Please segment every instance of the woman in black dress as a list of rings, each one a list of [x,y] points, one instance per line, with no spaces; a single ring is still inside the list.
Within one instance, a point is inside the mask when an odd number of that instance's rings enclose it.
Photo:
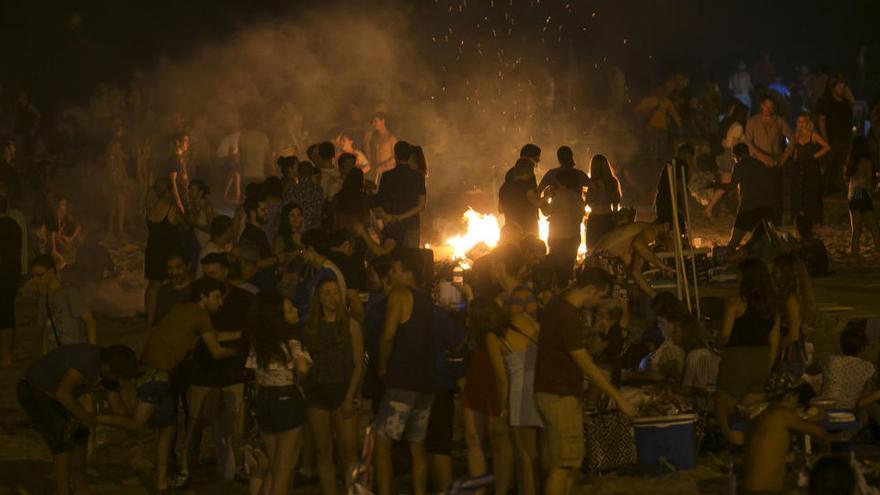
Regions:
[[[145,274],[148,284],[145,294],[145,309],[149,326],[153,326],[159,288],[163,281],[167,279],[167,262],[171,255],[183,252],[181,244],[180,228],[185,222],[183,214],[176,205],[172,193],[173,189],[171,181],[167,176],[156,180],[145,210],[145,219],[148,230],[148,235],[145,253]]]
[[[791,157],[789,168],[791,179],[791,214],[792,220],[801,214],[812,220],[814,224],[823,224],[824,216],[822,198],[822,188],[820,168],[820,159],[831,151],[826,141],[819,134],[815,132],[813,123],[808,113],[802,113],[797,117],[796,135],[787,148],[785,158]]]

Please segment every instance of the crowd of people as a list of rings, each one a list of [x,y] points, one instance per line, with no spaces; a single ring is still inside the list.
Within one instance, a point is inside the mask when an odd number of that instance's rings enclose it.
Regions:
[[[159,170],[138,170],[138,181],[129,181],[122,127],[107,144],[105,160],[112,183],[107,232],[118,239],[126,236],[131,196],[143,198],[146,229],[144,311],[149,333],[139,355],[128,347],[101,342],[94,317],[77,288],[66,281],[82,231],[62,198],[39,226],[46,243],[35,251],[25,246],[33,231],[15,205],[28,197],[13,165],[15,143],[6,143],[0,177],[5,195],[0,196],[0,347],[3,366],[13,364],[14,310],[24,272],[37,293],[40,358],[26,369],[16,391],[21,405],[52,451],[58,494],[86,493],[86,455],[97,426],[156,432],[154,488],[161,493],[187,485],[200,459],[203,433],[211,427],[219,477],[247,482],[253,494],[282,494],[303,483],[318,482],[324,495],[360,487],[385,495],[396,492],[396,475],[409,470],[413,494],[447,490],[457,476],[452,463],[454,424],[463,424],[468,476],[492,473],[495,493],[568,494],[590,446],[584,437],[584,407],[602,406],[627,417],[636,416],[645,390],[668,389],[693,409],[712,413],[726,442],[745,445],[743,487],[754,492],[779,492],[792,431],[827,441],[826,431],[796,415],[802,375],[821,373],[825,381],[816,396],[856,412],[877,415],[873,364],[859,357],[868,343],[863,331],[853,326],[841,336],[841,354],[813,364],[803,327],[815,318],[815,301],[805,261],[790,253],[776,255],[770,264],[750,256],[749,246],[782,220],[788,189],[791,217],[801,224],[822,223],[822,195],[841,193],[846,180],[855,257],[863,225],[880,244],[873,204],[876,158],[868,138],[852,134],[852,105],[843,79],[830,79],[813,116],[799,113],[794,134],[772,95],[759,96],[760,111],[746,121],[755,88],[740,73],[730,80],[734,99],[722,117],[717,148],[673,140],[669,127],[684,122],[669,94],[688,84],[677,77],[638,105],[647,117],[656,220],[636,222],[634,210],[621,207],[628,178],[619,179],[607,155],[592,156],[588,172],[579,168],[571,146],[557,148],[557,165],[538,178],[543,150],[526,143],[497,193],[505,222],[498,245],[475,262],[458,287],[463,304],[442,308],[434,298],[436,268],[423,244],[421,218],[427,204],[425,151],[392,135],[382,112],[373,115],[368,140],[344,130],[335,139],[303,147],[303,134],[292,133],[283,151],[261,131],[244,130],[220,145],[226,166],[221,177],[203,178],[191,166],[189,136],[176,134],[173,157]],[[709,154],[716,176],[708,216],[733,193],[738,207],[728,248],[741,254],[739,292],[727,300],[714,341],[686,302],[656,288],[645,264],[669,278],[676,270],[655,253],[692,230],[687,218],[688,178]],[[728,420],[739,408],[768,400],[771,406],[754,418],[746,436]],[[647,330],[630,332],[631,311],[640,296],[650,300]],[[547,244],[539,239],[539,211],[550,218]],[[578,253],[585,216],[587,258]],[[212,201],[211,184],[223,188],[223,201]],[[619,290],[632,282],[640,294]]]

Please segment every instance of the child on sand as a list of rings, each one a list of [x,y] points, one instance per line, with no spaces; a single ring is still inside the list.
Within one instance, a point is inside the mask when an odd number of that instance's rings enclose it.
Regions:
[[[806,434],[819,441],[827,442],[830,435],[817,424],[801,418],[796,411],[797,401],[796,381],[789,375],[784,373],[774,373],[767,382],[765,391],[770,401],[769,407],[757,417],[751,425],[747,434],[743,459],[743,494],[782,493],[786,471],[786,461],[792,433]]]

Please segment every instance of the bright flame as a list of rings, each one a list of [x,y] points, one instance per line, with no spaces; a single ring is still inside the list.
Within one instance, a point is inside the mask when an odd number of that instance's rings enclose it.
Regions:
[[[500,237],[500,225],[496,215],[478,213],[469,207],[467,211],[463,215],[467,225],[467,231],[463,234],[454,236],[446,239],[445,243],[452,248],[452,253],[453,259],[462,259],[466,258],[468,252],[481,242],[485,244],[490,248],[494,248],[497,244]]]
[[[478,244],[483,243],[490,249],[496,246],[500,237],[500,220],[493,214],[482,214],[469,207],[463,216],[467,226],[465,233],[447,238],[444,243],[450,250],[453,260],[466,260],[469,252]],[[539,238],[547,244],[549,236],[549,219],[539,210]],[[581,241],[578,251],[578,258],[582,259],[586,254],[585,226],[582,222],[580,233]],[[584,213],[589,214],[590,208],[586,205]]]

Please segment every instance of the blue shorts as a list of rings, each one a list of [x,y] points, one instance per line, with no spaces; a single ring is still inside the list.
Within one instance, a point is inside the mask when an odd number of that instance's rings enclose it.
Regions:
[[[170,386],[169,382],[165,381],[150,380],[137,387],[137,397],[138,401],[153,405],[155,409],[147,424],[149,428],[156,429],[176,425],[177,405]]]

